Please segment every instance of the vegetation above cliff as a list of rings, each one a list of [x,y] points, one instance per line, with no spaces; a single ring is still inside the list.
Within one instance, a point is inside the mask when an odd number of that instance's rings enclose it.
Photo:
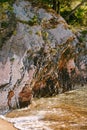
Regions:
[[[75,26],[79,25],[83,26],[87,25],[87,1],[85,0],[73,0],[75,1],[71,0],[37,0],[39,1],[33,0],[32,3],[35,4],[40,5],[41,3],[41,6],[44,5],[48,8],[49,7],[53,8],[57,13],[62,15],[68,23],[72,25],[77,25]],[[0,3],[4,3],[5,6],[7,2],[11,5],[11,4],[15,2],[14,0],[1,0]],[[12,7],[10,6],[9,6],[10,8]],[[30,1],[32,0],[27,0]]]
[[[14,30],[14,29],[16,26],[15,20],[15,16],[13,12],[13,8],[11,4],[13,3],[8,3],[11,1],[8,2],[4,1],[0,1],[0,48],[1,48],[5,40],[9,39],[9,38],[12,34]]]
[[[68,23],[72,25],[77,25],[75,26],[79,25],[83,26],[87,25],[87,1],[85,0],[73,0],[75,1],[71,0],[37,0],[39,1],[33,0],[33,3],[37,3],[39,4],[41,3],[45,5],[45,6],[52,7],[57,13],[62,15]]]

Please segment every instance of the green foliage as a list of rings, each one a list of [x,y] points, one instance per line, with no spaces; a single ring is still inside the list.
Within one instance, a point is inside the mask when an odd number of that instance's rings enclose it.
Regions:
[[[79,42],[81,42],[85,41],[85,39],[82,35],[80,38],[79,36]]]
[[[15,16],[13,10],[12,1],[8,0],[10,1],[4,0],[0,0],[0,49],[1,49],[6,40],[9,39],[9,38],[13,33],[15,26],[16,28]]]
[[[3,21],[1,24],[1,28],[7,28],[9,24],[7,23],[9,22]]]
[[[70,15],[70,16],[67,22],[70,24],[75,25],[80,24],[81,25],[85,25],[83,26],[87,25],[87,1],[85,0],[40,0],[42,2],[49,5],[50,7],[57,6],[54,8],[58,13],[58,1],[60,2],[60,11],[59,11],[62,16],[67,20],[67,16]],[[75,7],[76,9],[72,14],[71,16],[70,14],[71,12]],[[82,4],[78,7],[80,8],[76,8],[79,4]]]
[[[84,43],[82,42],[86,41],[87,30],[83,30],[79,33],[81,33],[81,36],[77,39],[79,39],[79,42]]]
[[[16,59],[14,57],[9,60],[12,62]]]
[[[0,14],[0,19],[5,19],[8,12],[10,15],[13,14],[13,7],[7,2],[2,2],[4,3],[0,3],[0,10],[1,16]]]
[[[83,36],[87,35],[87,30],[84,30],[81,32]]]
[[[32,18],[32,19],[28,21],[28,24],[32,26],[38,23],[38,19],[36,15]]]
[[[33,26],[37,24],[38,24],[38,19],[36,15],[28,21],[22,20],[17,19],[18,21],[24,24],[29,24],[27,25]]]
[[[86,25],[87,21],[86,16],[87,9],[86,11],[85,8],[79,8],[75,13],[75,15],[79,24],[81,24]]]
[[[15,0],[0,0],[0,4],[1,3],[7,2],[11,4],[14,3]]]
[[[44,41],[45,39],[46,41],[49,35],[48,32],[44,31],[42,33]]]

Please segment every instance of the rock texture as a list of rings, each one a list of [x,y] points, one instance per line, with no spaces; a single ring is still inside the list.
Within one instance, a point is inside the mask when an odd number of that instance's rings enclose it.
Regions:
[[[12,108],[25,107],[31,102],[32,96],[37,97],[46,96],[50,96],[69,90],[73,87],[75,82],[78,83],[75,79],[86,79],[87,77],[87,72],[86,74],[87,66],[87,62],[83,62],[87,60],[87,56],[85,52],[84,54],[84,50],[79,53],[80,45],[81,43],[68,27],[67,23],[65,21],[61,16],[56,14],[53,10],[49,9],[43,8],[39,5],[36,5],[36,3],[22,0],[18,1],[16,1],[13,5],[13,10],[15,18],[15,21],[16,25],[14,30],[13,26],[12,28],[13,22],[10,23],[10,28],[8,25],[7,29],[12,29],[12,34],[9,38],[5,40],[1,40],[1,44],[3,45],[0,51],[0,110]],[[11,91],[14,93],[10,99],[9,97],[9,93]],[[8,35],[3,35],[3,32],[2,33],[0,29],[0,32],[3,36],[4,38]],[[2,100],[3,97],[3,102]]]
[[[24,87],[22,90],[19,94],[19,99],[18,97],[19,101],[19,107],[22,108],[27,106],[31,103],[32,97],[32,91],[28,85],[26,83]]]

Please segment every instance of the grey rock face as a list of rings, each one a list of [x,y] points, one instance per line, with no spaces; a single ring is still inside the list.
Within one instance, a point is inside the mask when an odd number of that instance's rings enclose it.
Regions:
[[[14,108],[18,107],[18,100],[19,94],[27,82],[28,86],[32,87],[35,82],[33,80],[38,69],[40,70],[44,68],[44,64],[45,66],[49,60],[55,60],[53,62],[57,64],[60,57],[61,53],[65,47],[69,44],[74,47],[76,46],[78,41],[72,31],[68,29],[68,26],[64,19],[60,16],[50,11],[49,12],[42,8],[34,7],[33,8],[32,3],[27,1],[22,0],[20,1],[16,1],[13,6],[14,12],[15,13],[16,27],[11,37],[5,43],[0,51],[0,104],[1,108],[8,108],[8,103],[7,105],[8,99],[8,93],[10,90],[14,91],[14,95],[10,98],[12,98],[10,102],[11,107]],[[73,64],[69,67],[74,68],[72,67],[73,65],[75,69],[75,64],[70,63]],[[3,98],[3,103],[2,100],[2,95],[6,95]],[[43,50],[44,51],[46,52],[44,54]],[[50,52],[53,51],[53,53]],[[67,69],[70,70],[70,68]],[[52,58],[55,57],[57,58]]]

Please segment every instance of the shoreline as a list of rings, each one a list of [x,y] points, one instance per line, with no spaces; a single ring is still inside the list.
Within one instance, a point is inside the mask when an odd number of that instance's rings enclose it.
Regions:
[[[19,129],[15,128],[13,124],[5,120],[0,118],[0,130],[17,130]]]

